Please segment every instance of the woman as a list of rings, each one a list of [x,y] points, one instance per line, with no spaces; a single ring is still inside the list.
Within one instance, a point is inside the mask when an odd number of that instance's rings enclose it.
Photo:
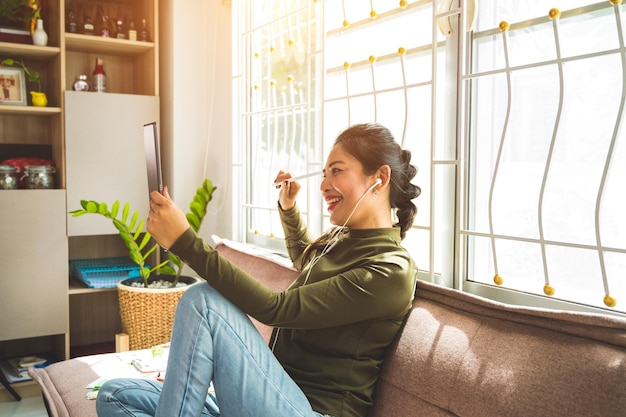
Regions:
[[[400,242],[412,224],[417,209],[411,200],[419,195],[420,188],[409,183],[417,171],[410,163],[410,152],[401,149],[387,129],[377,124],[351,126],[337,138],[323,171],[324,178],[319,189],[327,203],[331,223],[337,226],[315,241],[311,241],[296,205],[300,184],[287,181],[292,175],[281,171],[276,178],[280,189],[278,203],[289,255],[301,273],[289,289],[279,294],[271,291],[221,257],[191,230],[182,211],[175,206],[167,192],[163,196],[153,191],[147,229],[160,244],[178,255],[208,282],[190,287],[180,301],[176,314],[165,382],[123,379],[111,380],[102,387],[97,399],[98,416],[218,416],[249,417],[304,416],[365,417],[373,402],[374,387],[379,374],[385,349],[393,340],[410,308],[415,286],[416,266]],[[276,328],[269,348],[244,313]],[[216,393],[206,394],[212,381]],[[396,209],[397,223],[392,220],[392,209]]]

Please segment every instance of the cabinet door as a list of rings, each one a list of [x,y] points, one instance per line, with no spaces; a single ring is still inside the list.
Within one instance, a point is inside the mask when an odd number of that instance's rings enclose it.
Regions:
[[[118,199],[121,205],[130,201],[132,211],[138,210],[141,218],[146,218],[149,206],[148,188],[143,138],[143,124],[159,120],[159,97],[151,96],[66,91],[65,96],[66,183],[68,212],[80,208],[80,200],[94,200],[107,203],[109,207]],[[69,236],[101,235],[118,233],[111,222],[100,216],[83,216],[75,218],[68,214],[67,228]]]
[[[0,340],[8,340],[67,333],[68,291],[68,247],[65,226],[66,211],[65,190],[1,190],[0,195],[0,207],[2,207],[2,221],[0,225],[0,252],[2,257],[0,279],[0,315],[2,322],[0,329]]]

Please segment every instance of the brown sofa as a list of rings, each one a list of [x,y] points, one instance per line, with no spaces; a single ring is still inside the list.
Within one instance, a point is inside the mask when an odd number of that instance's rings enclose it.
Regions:
[[[376,403],[369,417],[430,417],[451,416],[474,417],[490,416],[495,417],[570,417],[617,416],[626,414],[626,320],[607,316],[544,310],[506,305],[420,281],[417,286],[414,305],[399,336],[388,352],[376,393]],[[85,385],[111,369],[106,363],[111,354],[71,359],[42,369],[31,369],[31,375],[40,385],[51,416],[92,417],[96,415],[94,401],[85,399]],[[216,246],[224,256],[268,285],[278,290],[286,287],[296,275],[294,270],[275,260],[249,251],[238,245],[221,243]],[[257,323],[258,328],[267,340],[270,329]]]

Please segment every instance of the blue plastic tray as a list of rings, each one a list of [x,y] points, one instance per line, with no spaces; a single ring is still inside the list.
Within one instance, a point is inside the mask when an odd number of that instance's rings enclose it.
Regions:
[[[114,257],[112,258],[80,259],[73,259],[69,261],[71,276],[84,283],[90,288],[116,288],[118,282],[130,278],[139,276],[139,268],[129,257]]]

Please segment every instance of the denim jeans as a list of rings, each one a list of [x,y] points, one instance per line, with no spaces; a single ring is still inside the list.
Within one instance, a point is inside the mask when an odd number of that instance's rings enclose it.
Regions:
[[[170,417],[178,416],[265,417],[323,417],[320,413],[313,411],[305,395],[295,382],[290,378],[246,315],[207,283],[203,282],[188,289],[179,302],[175,318],[166,374],[164,383],[150,380],[121,378],[108,381],[103,385],[97,397],[96,406],[99,417],[157,416]],[[212,380],[215,393],[207,394]]]

